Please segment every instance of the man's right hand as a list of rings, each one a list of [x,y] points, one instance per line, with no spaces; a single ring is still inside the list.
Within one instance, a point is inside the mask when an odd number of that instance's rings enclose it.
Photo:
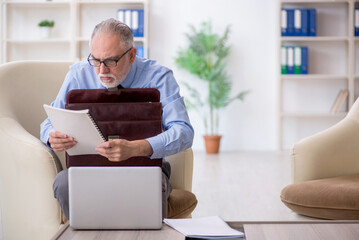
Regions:
[[[57,131],[51,131],[49,134],[49,143],[52,149],[56,152],[65,151],[71,148],[77,144],[75,143],[77,143],[73,137],[70,137],[65,134],[62,133]]]

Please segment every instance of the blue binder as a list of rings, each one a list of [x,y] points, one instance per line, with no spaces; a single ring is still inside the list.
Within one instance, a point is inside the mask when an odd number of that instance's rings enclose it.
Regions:
[[[132,13],[131,9],[124,9],[124,23],[130,27],[132,30]]]
[[[281,10],[281,36],[288,36],[287,21],[287,9],[283,8]]]
[[[287,47],[285,46],[281,46],[281,74],[287,74]]]
[[[302,59],[301,48],[300,46],[295,46],[294,49],[294,74],[301,74],[302,63]]]
[[[315,36],[317,35],[316,16],[316,9],[312,8],[307,10],[309,11],[309,36]]]
[[[136,55],[140,57],[144,57],[144,50],[143,46],[139,45],[141,46],[136,46],[137,52],[137,54]]]
[[[142,9],[138,9],[139,22],[138,37],[144,37],[144,10]]]
[[[294,74],[294,48],[293,46],[289,46],[288,48],[287,46],[287,74]]]
[[[131,27],[134,37],[138,37],[139,27],[139,13],[137,9],[131,9]]]
[[[287,36],[295,36],[294,29],[294,9],[287,9]]]
[[[134,37],[144,37],[144,10],[142,9],[132,9],[132,24],[131,28],[133,32]]]
[[[134,37],[144,37],[144,10],[142,9],[118,9],[117,12],[117,19],[130,27],[133,33]]]
[[[355,8],[354,15],[354,22],[355,36],[359,36],[359,8]]]
[[[309,18],[308,9],[301,9],[301,36],[308,36],[309,34]]]
[[[117,20],[123,23],[125,22],[125,10],[123,9],[118,9],[117,12]]]
[[[302,19],[301,9],[297,8],[298,9],[294,9],[294,36],[302,36],[302,22],[301,17]]]
[[[302,63],[301,70],[301,74],[308,74],[308,47],[304,46],[302,46],[301,49],[302,60],[301,65]]]

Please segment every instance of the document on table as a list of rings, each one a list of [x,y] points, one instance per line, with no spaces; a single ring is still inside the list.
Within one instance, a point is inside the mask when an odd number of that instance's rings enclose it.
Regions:
[[[209,217],[194,218],[182,219],[164,219],[164,222],[171,227],[185,235],[187,239],[241,239],[245,236],[243,233],[237,230],[233,229],[223,220],[217,216],[211,216]]]

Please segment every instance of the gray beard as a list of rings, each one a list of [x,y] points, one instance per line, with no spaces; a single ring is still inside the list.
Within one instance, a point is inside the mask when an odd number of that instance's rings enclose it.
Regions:
[[[118,86],[122,81],[114,76],[113,74],[100,74],[98,75],[97,75],[99,80],[103,87],[104,86],[106,88],[113,88]],[[115,80],[111,83],[105,83],[101,81],[100,75],[103,76],[109,76],[113,78]]]

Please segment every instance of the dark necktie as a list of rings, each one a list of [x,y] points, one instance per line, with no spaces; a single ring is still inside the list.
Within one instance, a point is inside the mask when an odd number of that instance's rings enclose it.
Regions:
[[[108,87],[108,91],[118,91],[118,89],[123,89],[124,88],[120,83],[117,87],[109,88]]]

